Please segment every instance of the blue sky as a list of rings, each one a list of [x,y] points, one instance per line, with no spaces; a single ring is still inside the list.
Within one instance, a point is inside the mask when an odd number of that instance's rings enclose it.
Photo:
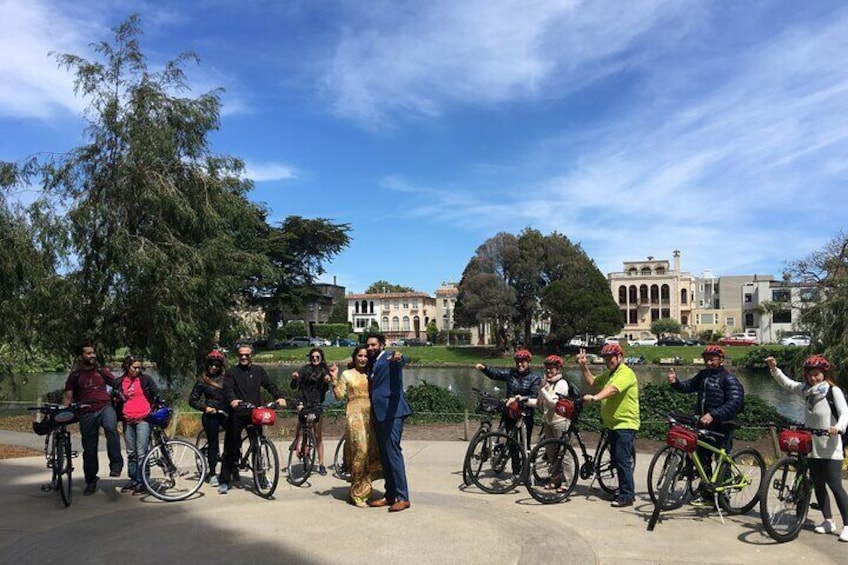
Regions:
[[[116,1],[0,0],[0,160],[17,160],[36,153],[64,151],[81,143],[85,101],[74,96],[71,77],[47,54],[52,51],[94,56],[89,43],[110,38],[110,29],[137,11],[143,19],[142,47],[152,68],[188,49],[200,55],[201,65],[187,69],[194,95],[224,87],[222,128],[211,136],[215,152],[242,157],[255,184],[250,198],[267,205],[275,222],[293,214],[351,223],[353,244],[329,265],[326,277],[357,293],[379,278],[432,293],[442,281],[457,280],[477,247],[500,230],[516,233],[529,225],[547,234],[555,230],[580,243],[604,273],[621,270],[623,261],[651,256],[670,259],[674,248],[682,251],[682,269],[694,275],[780,274],[786,263],[820,249],[844,227],[848,169],[848,8],[841,2],[785,2],[449,0],[408,1],[310,0]]]

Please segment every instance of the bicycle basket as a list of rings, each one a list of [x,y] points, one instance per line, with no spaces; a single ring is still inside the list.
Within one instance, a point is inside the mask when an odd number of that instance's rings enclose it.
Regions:
[[[687,452],[694,452],[697,446],[697,434],[694,432],[681,426],[672,425],[668,431],[666,439],[666,443],[671,446]]]
[[[561,398],[556,403],[554,409],[555,413],[560,416],[572,420],[578,411],[578,409],[574,400],[566,398]]]
[[[275,424],[276,418],[276,412],[270,408],[256,408],[252,410],[251,417],[252,424],[255,426],[270,426]]]
[[[314,407],[303,408],[298,414],[298,418],[300,423],[304,424],[308,422],[317,423],[319,420],[323,410],[320,406],[312,406]]]
[[[163,427],[167,427],[169,423],[173,413],[171,409],[167,407],[160,407],[152,412],[147,418],[148,422],[155,426]]]
[[[807,454],[812,451],[812,435],[810,432],[797,430],[781,430],[779,437],[779,446],[781,451],[789,453]]]
[[[502,400],[495,398],[486,396],[482,396],[479,401],[478,410],[483,413],[490,414],[495,414],[503,411],[504,403]]]
[[[32,422],[33,431],[38,435],[42,436],[48,434],[52,431],[55,426],[52,420],[46,419],[40,422]]]

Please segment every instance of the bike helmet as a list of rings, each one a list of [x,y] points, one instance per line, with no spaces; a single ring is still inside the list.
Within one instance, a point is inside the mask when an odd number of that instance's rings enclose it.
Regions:
[[[225,360],[225,357],[222,352],[217,350],[213,350],[207,354],[206,359],[207,365],[218,364],[224,365],[223,364]]]
[[[549,366],[555,366],[559,368],[563,367],[563,362],[562,358],[556,355],[551,355],[546,357],[544,361],[544,365]]]
[[[718,345],[709,345],[702,351],[702,357],[708,357],[717,356],[723,358],[725,357],[725,353],[722,347]]]
[[[623,351],[619,344],[613,343],[608,343],[603,346],[600,352],[600,356],[604,357],[611,356],[623,356]]]
[[[813,355],[805,360],[804,365],[804,370],[807,371],[813,369],[817,369],[825,372],[830,369],[830,364],[827,359],[820,355]]]
[[[162,427],[167,427],[170,421],[173,411],[169,408],[163,406],[152,412],[147,418],[148,422],[155,426]]]
[[[525,361],[530,362],[532,359],[532,354],[528,350],[524,349],[520,349],[515,352],[514,357],[514,361]]]

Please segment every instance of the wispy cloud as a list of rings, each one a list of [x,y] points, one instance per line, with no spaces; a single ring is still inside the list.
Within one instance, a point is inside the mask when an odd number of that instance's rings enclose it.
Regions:
[[[298,171],[292,166],[281,163],[251,163],[249,162],[245,164],[245,177],[257,182],[289,180],[293,180],[299,177]]]
[[[747,272],[802,256],[822,245],[843,222],[833,205],[842,198],[846,177],[844,157],[848,152],[848,69],[838,54],[848,52],[848,11],[841,11],[826,25],[814,22],[787,28],[778,35],[764,37],[746,49],[735,48],[732,59],[723,50],[697,54],[701,64],[693,64],[694,53],[653,52],[638,42],[630,46],[645,64],[631,103],[581,133],[578,140],[571,134],[540,141],[506,166],[514,180],[473,178],[473,189],[456,186],[430,192],[414,213],[457,224],[467,229],[520,229],[529,224],[544,230],[557,230],[583,242],[604,270],[619,270],[622,259],[644,255],[667,256],[677,246],[685,246],[686,265],[729,272]]]

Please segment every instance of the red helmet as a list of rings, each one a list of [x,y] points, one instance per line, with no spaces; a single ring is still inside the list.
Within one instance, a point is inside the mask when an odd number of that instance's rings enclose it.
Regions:
[[[206,358],[207,364],[219,363],[223,364],[225,360],[223,353],[217,350],[213,350],[207,354]]]
[[[532,359],[532,354],[528,350],[524,349],[520,349],[515,352],[514,357],[514,361],[525,361],[530,362]]]
[[[717,356],[723,358],[725,357],[725,353],[722,347],[718,345],[711,345],[706,346],[702,353],[702,357],[706,357]]]
[[[549,365],[555,366],[560,368],[563,366],[563,362],[562,358],[556,355],[551,355],[544,359],[544,365],[548,366]]]
[[[608,343],[603,346],[600,352],[601,357],[612,356],[623,356],[623,351],[619,344],[613,343]]]
[[[820,355],[813,355],[805,360],[804,365],[804,370],[817,369],[823,372],[829,371],[831,365],[827,359]]]

